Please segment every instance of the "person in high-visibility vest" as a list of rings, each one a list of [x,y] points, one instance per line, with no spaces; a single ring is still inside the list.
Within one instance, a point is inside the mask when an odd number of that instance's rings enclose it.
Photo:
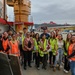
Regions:
[[[5,53],[9,54],[10,47],[9,44],[8,33],[6,32],[4,32],[2,40],[3,49],[3,53],[4,51]]]
[[[50,36],[49,40],[51,48],[51,51],[49,53],[49,61],[50,67],[53,67],[55,62],[56,55],[57,49],[57,40],[54,32],[52,30],[51,34],[51,38]]]
[[[16,36],[14,33],[12,36],[12,40],[10,42],[10,54],[12,54],[16,56],[20,57],[20,53],[19,46],[19,41],[17,41]]]
[[[19,41],[19,45],[20,53],[20,57],[21,65],[23,65],[23,54],[22,43],[22,30],[21,32],[20,30],[19,35],[17,40]]]
[[[40,68],[39,69],[40,62],[39,49],[40,40],[39,35],[37,32],[35,35],[34,42],[34,46],[35,58],[35,64],[37,69],[39,70]]]
[[[70,63],[70,67],[72,75],[75,75],[75,35],[72,35],[71,41],[70,45],[68,49],[68,57],[67,57]]]
[[[70,44],[70,42],[72,35],[71,33],[68,33],[67,36],[64,47],[65,48],[64,51],[64,72],[67,73],[69,73],[67,72],[71,69],[70,68],[69,62],[66,57],[68,56],[68,48]]]
[[[41,58],[42,58],[42,62],[43,64],[42,68],[46,70],[47,63],[47,59],[48,55],[47,48],[48,43],[47,42],[46,35],[44,34],[43,33],[42,38],[40,41],[39,48],[40,49],[39,53]]]
[[[26,36],[27,30],[27,28],[23,28],[22,40],[22,49],[23,47],[23,42]]]
[[[22,32],[20,30],[18,38],[19,44],[20,52],[22,53],[23,52],[22,45]]]
[[[24,61],[24,55],[23,51],[25,50],[23,50],[24,44],[23,43],[26,36],[27,30],[28,29],[24,27],[23,29],[22,38],[22,65],[24,63],[23,59]]]
[[[34,39],[35,35],[34,31],[31,31],[30,33],[30,37],[34,40],[32,41],[36,40]],[[33,49],[32,54],[32,62],[34,62],[35,58],[35,51]]]

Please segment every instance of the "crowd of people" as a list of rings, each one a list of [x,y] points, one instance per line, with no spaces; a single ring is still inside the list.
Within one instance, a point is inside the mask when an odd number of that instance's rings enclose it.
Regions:
[[[67,73],[68,73],[71,68],[72,75],[75,75],[75,35],[73,35],[70,33],[67,34],[67,36],[66,40],[64,40],[62,34],[59,34],[58,30],[54,31],[51,31],[50,34],[47,32],[47,29],[42,30],[44,31],[40,36],[39,33],[36,33],[32,31],[33,32],[29,32],[28,33],[27,28],[23,28],[23,32],[20,31],[19,33],[15,34],[14,35],[11,31],[7,32],[4,32],[4,33],[0,35],[0,52],[5,52],[3,53],[11,54],[15,55],[20,58],[21,56],[21,65],[22,63],[24,68],[26,71],[28,65],[31,69],[32,65],[31,66],[33,60],[35,64],[35,67],[39,70],[40,70],[40,66],[42,65],[42,69],[46,69],[45,70],[47,69],[47,65],[48,63],[51,69],[52,67],[53,71],[54,71],[58,70],[56,69],[61,70],[62,64],[63,62],[64,64],[64,72]]]

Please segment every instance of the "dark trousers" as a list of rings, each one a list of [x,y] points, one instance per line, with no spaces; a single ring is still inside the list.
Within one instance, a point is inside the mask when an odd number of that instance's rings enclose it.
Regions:
[[[23,52],[22,45],[19,45],[20,52],[21,56],[23,56]]]
[[[52,65],[53,64],[54,66],[56,55],[53,55],[52,51],[50,52],[49,53],[49,64]]]
[[[28,62],[28,66],[32,66],[31,65],[31,61],[32,55],[32,51],[25,51],[23,52],[24,54],[24,67],[26,67],[27,66],[27,62]]]
[[[22,46],[23,45],[19,45],[20,52],[22,52],[23,51]]]
[[[40,61],[40,57],[39,53],[35,53],[35,63],[36,67],[39,67]]]
[[[43,56],[42,59],[43,67],[46,68],[47,64],[47,60],[48,54],[44,54],[44,58]]]
[[[21,65],[23,65],[24,61],[23,63],[24,59],[23,53],[22,44],[20,44],[19,47],[20,51],[20,55]]]
[[[33,54],[32,59],[34,61],[35,61],[36,53],[31,53]]]
[[[68,71],[70,70],[70,65],[68,59],[66,57],[68,56],[65,56],[64,59],[64,69]]]

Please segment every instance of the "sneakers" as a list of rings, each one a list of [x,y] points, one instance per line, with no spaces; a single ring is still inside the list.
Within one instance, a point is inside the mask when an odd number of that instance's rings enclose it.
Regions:
[[[56,70],[55,66],[53,69],[54,73]]]
[[[29,65],[27,65],[31,68],[33,66]]]
[[[46,70],[46,67],[44,67],[44,70]]]
[[[60,68],[63,68],[62,64],[61,66],[60,64]]]
[[[42,66],[42,69],[46,70],[46,67]]]
[[[41,70],[39,69],[41,68],[37,67],[38,70]]]
[[[25,70],[28,68],[24,67],[24,71]]]
[[[68,71],[64,69],[64,72],[67,73],[68,73]]]
[[[61,70],[60,66],[58,66],[58,70]]]
[[[50,68],[53,68],[53,65],[50,65]]]

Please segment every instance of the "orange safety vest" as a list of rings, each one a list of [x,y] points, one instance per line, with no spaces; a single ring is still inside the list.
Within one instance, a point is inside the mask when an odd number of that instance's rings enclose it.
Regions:
[[[16,56],[20,56],[20,53],[18,45],[18,41],[14,41],[14,44],[13,41],[10,41],[10,46],[11,48],[10,53],[16,55]]]
[[[70,56],[73,52],[73,51],[75,44],[71,44],[68,49],[68,53]],[[70,58],[70,60],[75,61],[75,56],[74,56]]]
[[[2,43],[4,51],[7,49],[8,43],[9,42],[7,38],[7,40],[4,40],[3,38]],[[10,51],[6,52],[9,53],[9,52]]]

